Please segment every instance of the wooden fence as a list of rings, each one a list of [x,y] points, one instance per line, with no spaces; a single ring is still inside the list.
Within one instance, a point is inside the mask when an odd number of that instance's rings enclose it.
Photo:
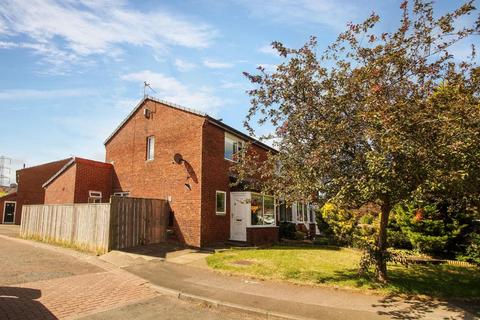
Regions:
[[[55,205],[23,205],[20,236],[26,238],[31,238],[42,241],[58,243],[98,253],[104,253],[111,250],[132,247],[140,245],[165,241],[169,210],[167,200],[135,198],[112,197],[109,204],[77,204]]]
[[[112,197],[111,202],[110,224],[109,245],[109,250],[117,249],[121,249],[154,243],[159,243],[166,240],[166,233],[168,222],[169,205],[166,200],[135,198],[128,198]]]

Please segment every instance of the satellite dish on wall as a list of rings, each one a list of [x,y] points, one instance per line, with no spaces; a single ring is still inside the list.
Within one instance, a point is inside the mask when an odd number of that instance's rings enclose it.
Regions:
[[[175,163],[180,164],[182,164],[184,160],[181,154],[177,153],[175,154],[173,160],[174,158]]]

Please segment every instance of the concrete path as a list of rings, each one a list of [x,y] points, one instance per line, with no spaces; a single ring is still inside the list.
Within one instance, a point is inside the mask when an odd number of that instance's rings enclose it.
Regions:
[[[159,261],[165,261],[177,264],[193,266],[203,268],[208,268],[205,258],[211,254],[192,249],[182,249],[184,248],[169,252],[161,256],[153,255],[140,254],[134,251],[130,251],[128,252],[115,250],[101,256],[100,259],[104,261],[122,268],[138,264],[142,264],[146,262]]]
[[[155,285],[185,294],[206,298],[228,304],[240,305],[249,308],[256,308],[271,312],[299,316],[312,319],[475,319],[475,316],[459,306],[446,302],[430,299],[421,299],[417,298],[405,299],[395,296],[382,297],[342,290],[295,285],[282,282],[261,281],[240,277],[223,275],[206,269],[160,261],[150,261],[129,266],[124,269],[149,281]]]

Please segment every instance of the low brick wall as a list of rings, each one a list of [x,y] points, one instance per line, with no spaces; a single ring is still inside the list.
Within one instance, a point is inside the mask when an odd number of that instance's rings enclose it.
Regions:
[[[247,227],[247,242],[253,245],[257,245],[272,244],[279,242],[279,227]]]

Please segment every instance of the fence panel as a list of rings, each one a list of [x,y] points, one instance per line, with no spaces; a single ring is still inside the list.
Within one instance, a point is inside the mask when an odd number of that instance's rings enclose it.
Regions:
[[[20,235],[25,238],[31,238],[47,242],[54,242],[76,247],[81,249],[101,253],[108,251],[108,241],[110,213],[110,204],[67,204],[65,205],[27,205],[23,206],[21,228]]]
[[[169,206],[167,200],[156,199],[112,197],[111,201],[110,222],[109,249],[123,249],[142,245],[162,242],[166,240],[166,231],[168,223]]]
[[[20,235],[25,238],[31,238],[47,242],[54,242],[98,253],[102,253],[115,249],[123,249],[146,244],[159,243],[165,241],[168,222],[169,206],[167,200],[136,198],[112,197],[110,204],[77,204],[55,205],[23,205],[21,229]]]

